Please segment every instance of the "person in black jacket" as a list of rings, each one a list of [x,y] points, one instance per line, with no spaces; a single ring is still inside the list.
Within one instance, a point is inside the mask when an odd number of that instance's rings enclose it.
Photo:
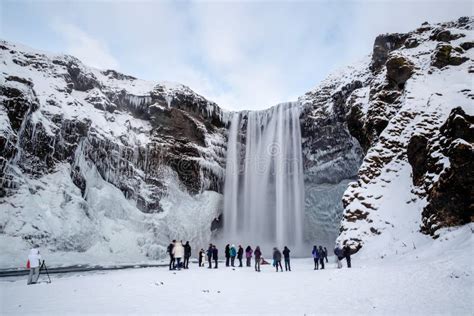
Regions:
[[[211,244],[209,244],[209,247],[207,251],[208,264],[209,264],[208,268],[211,269],[212,267],[213,248],[213,245]]]
[[[346,244],[343,248],[343,254],[345,258],[347,263],[347,267],[350,268],[351,268],[351,261],[350,254],[351,256],[351,251],[350,247]]]
[[[203,254],[204,250],[202,248],[199,252],[198,257],[198,261],[199,267],[202,267]]]
[[[243,266],[242,262],[243,256],[243,249],[241,245],[239,245],[237,256],[237,257],[239,261],[239,267],[242,267]]]
[[[288,247],[286,246],[285,245],[283,252],[282,252],[284,257],[285,263],[285,271],[291,271],[290,262],[290,251]]]
[[[184,246],[184,260],[183,265],[184,269],[188,269],[189,261],[189,260],[191,256],[191,247],[189,243],[189,241],[188,240]]]
[[[276,268],[276,272],[278,272],[278,267],[280,267],[282,273],[283,271],[282,265],[281,263],[282,255],[280,251],[275,247],[274,249],[273,247],[273,257],[274,265]]]
[[[168,252],[170,257],[169,270],[174,270],[175,268],[175,259],[173,254],[173,250],[174,244],[176,241],[177,240],[173,240],[169,245],[167,248],[167,254]]]
[[[230,246],[228,243],[225,247],[225,253],[226,263],[226,267],[229,267],[230,253]]]
[[[324,251],[322,247],[323,246],[319,246],[319,252],[320,256],[319,260],[320,260],[321,269],[324,269]]]
[[[218,267],[218,250],[216,246],[214,244],[212,252],[212,256],[214,260],[215,264],[214,268],[217,269]]]
[[[327,248],[325,247],[323,247],[324,253],[324,257],[326,261],[327,264],[328,262],[328,255]]]

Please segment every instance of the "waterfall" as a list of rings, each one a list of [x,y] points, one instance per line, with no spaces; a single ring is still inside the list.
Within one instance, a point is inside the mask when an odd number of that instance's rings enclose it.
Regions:
[[[303,242],[303,219],[304,193],[301,132],[299,118],[299,104],[295,102],[280,104],[268,110],[233,114],[229,128],[224,189],[224,220],[223,237],[227,242],[242,243],[254,245],[258,244],[281,247],[285,245],[296,247],[301,246]]]

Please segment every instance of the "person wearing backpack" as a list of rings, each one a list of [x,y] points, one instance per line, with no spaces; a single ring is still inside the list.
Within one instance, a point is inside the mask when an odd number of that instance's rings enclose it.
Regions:
[[[282,252],[284,257],[285,265],[285,271],[291,271],[290,262],[290,251],[288,247],[286,246],[285,245],[283,252]]]
[[[279,266],[282,273],[283,271],[282,265],[281,263],[282,255],[278,248],[274,247],[276,248],[273,248],[273,257],[274,265],[276,268],[276,272],[278,272],[278,268]]]
[[[236,245],[232,245],[230,249],[230,256],[231,262],[231,266],[234,267],[234,264],[237,252],[235,246]]]
[[[253,252],[253,251],[250,245],[246,248],[245,252],[246,258],[246,266],[249,267],[251,266],[251,260]]]
[[[314,258],[314,263],[315,265],[314,270],[318,270],[319,268],[319,254],[318,249],[316,245],[314,245],[312,252],[313,260]]]
[[[255,271],[260,272],[260,265],[262,253],[259,246],[257,246],[254,253],[255,257]]]
[[[36,284],[39,278],[40,269],[41,261],[42,258],[40,254],[38,249],[35,247],[30,250],[29,256],[28,254],[27,268],[29,269],[29,273],[27,283],[28,285],[35,284]]]

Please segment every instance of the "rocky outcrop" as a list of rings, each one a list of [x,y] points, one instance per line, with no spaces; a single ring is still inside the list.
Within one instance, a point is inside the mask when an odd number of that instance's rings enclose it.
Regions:
[[[368,242],[382,234],[386,240],[392,236],[394,241],[408,238],[420,230],[421,221],[421,232],[436,236],[436,230],[442,227],[464,224],[472,220],[472,192],[471,175],[466,169],[473,170],[467,161],[472,160],[469,141],[448,137],[445,130],[451,130],[449,123],[443,124],[454,105],[452,99],[467,105],[472,103],[473,95],[465,80],[457,81],[452,87],[449,82],[457,74],[467,76],[473,66],[468,44],[464,44],[471,33],[473,23],[471,18],[462,18],[457,21],[433,25],[425,23],[415,31],[404,34],[385,34],[376,38],[369,70],[370,76],[363,81],[363,85],[353,91],[346,100],[346,115],[343,121],[351,135],[357,139],[366,154],[358,171],[357,181],[350,183],[342,199],[344,210],[338,243],[349,244],[354,252],[368,245],[375,248],[381,245]],[[418,215],[416,219],[401,223],[398,213]],[[375,252],[385,253],[391,250],[378,247]],[[387,204],[394,194],[398,195],[397,201]],[[344,76],[355,82],[355,74]],[[456,120],[461,121],[460,116],[469,122],[466,116],[458,115]],[[402,232],[408,226],[410,230]]]
[[[432,58],[432,66],[439,68],[442,68],[449,65],[453,66],[457,66],[469,60],[469,58],[461,55],[463,50],[455,50],[451,45],[447,44],[438,44]]]
[[[411,161],[414,172],[418,177],[417,185],[424,185],[428,202],[422,211],[423,221],[421,228],[423,232],[437,237],[437,230],[444,227],[457,226],[474,221],[474,117],[466,114],[461,107],[452,110],[447,120],[439,129],[439,142],[426,143],[421,157],[435,156],[440,153],[449,159],[449,166],[440,171],[436,166],[439,162],[435,159],[425,159],[425,163],[420,167],[419,161]],[[410,143],[417,142],[415,137],[410,140]],[[439,174],[433,181],[432,174]],[[429,180],[423,182],[420,180]]]

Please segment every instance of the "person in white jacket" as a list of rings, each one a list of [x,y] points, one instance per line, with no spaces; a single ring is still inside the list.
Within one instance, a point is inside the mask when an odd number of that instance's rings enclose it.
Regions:
[[[181,267],[181,260],[184,256],[184,247],[181,240],[180,242],[176,242],[173,248],[173,255],[177,262],[177,265],[179,271]]]
[[[32,248],[34,249],[31,249],[29,254],[28,257],[29,265],[29,269],[30,269],[27,283],[28,285],[37,283],[39,277],[40,267],[41,256],[38,249],[36,248]]]

